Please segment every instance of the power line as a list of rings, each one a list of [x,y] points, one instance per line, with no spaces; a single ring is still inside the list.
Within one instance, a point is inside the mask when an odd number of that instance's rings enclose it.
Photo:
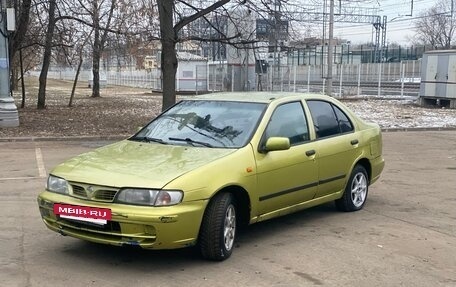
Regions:
[[[413,17],[405,19],[400,19],[392,21],[389,23],[402,22],[409,21],[419,19],[431,17],[435,16],[444,15],[451,15],[451,12],[449,11],[445,12],[438,13],[425,15]]]
[[[394,28],[390,28],[389,31],[399,31],[402,29],[397,29],[401,27],[400,25],[398,28],[397,24],[402,25],[402,27],[406,27],[410,24],[408,23],[403,23],[406,22],[421,19],[435,16],[446,15],[450,15],[451,11],[446,11],[448,12],[444,12],[426,15],[413,17],[405,19],[400,19],[393,21],[389,22],[389,25],[394,25]],[[362,27],[367,25],[365,24],[361,24],[359,25],[353,25],[349,26],[337,27],[334,29],[352,29]],[[351,35],[366,34],[370,34],[370,32],[358,32],[356,33],[344,33],[344,35]]]

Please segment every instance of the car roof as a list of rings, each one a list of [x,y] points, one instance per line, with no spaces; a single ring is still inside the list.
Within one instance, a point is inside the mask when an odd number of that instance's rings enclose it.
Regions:
[[[270,103],[276,100],[283,99],[293,100],[310,99],[323,99],[327,100],[331,98],[325,95],[308,93],[277,92],[269,92],[227,92],[213,93],[196,96],[187,98],[187,99],[204,100],[230,101],[247,102]]]

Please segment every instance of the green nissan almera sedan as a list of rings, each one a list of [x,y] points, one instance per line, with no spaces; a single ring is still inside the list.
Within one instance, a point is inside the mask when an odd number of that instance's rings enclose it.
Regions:
[[[331,201],[342,211],[354,211],[362,209],[366,202],[369,186],[379,178],[384,166],[381,131],[377,124],[365,123],[338,101],[330,97],[315,94],[263,93],[224,93],[193,97],[179,102],[153,120],[132,137],[78,156],[58,165],[50,173],[45,190],[38,197],[39,208],[43,221],[48,228],[61,234],[93,242],[122,246],[133,245],[149,249],[171,249],[198,245],[204,258],[222,261],[231,255],[239,226],[263,221]]]

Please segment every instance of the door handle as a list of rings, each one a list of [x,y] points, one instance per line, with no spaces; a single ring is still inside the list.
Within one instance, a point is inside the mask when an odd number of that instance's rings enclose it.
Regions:
[[[314,150],[308,150],[307,152],[306,150],[306,154],[305,152],[306,156],[311,157],[309,156],[315,155],[316,151]]]
[[[351,140],[350,144],[351,142],[351,145],[356,145],[360,142],[356,139],[352,140]]]

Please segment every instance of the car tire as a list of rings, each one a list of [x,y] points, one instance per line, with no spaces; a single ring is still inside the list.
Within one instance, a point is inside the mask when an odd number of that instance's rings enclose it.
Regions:
[[[206,259],[217,261],[222,261],[230,257],[234,248],[234,244],[236,233],[237,222],[236,213],[237,210],[234,198],[232,194],[223,192],[216,195],[209,203],[204,214],[199,237],[199,243],[202,255]]]
[[[367,199],[369,182],[366,169],[361,165],[356,165],[351,174],[346,186],[343,196],[339,199],[335,201],[337,208],[342,211],[349,212],[356,211],[362,209]]]

